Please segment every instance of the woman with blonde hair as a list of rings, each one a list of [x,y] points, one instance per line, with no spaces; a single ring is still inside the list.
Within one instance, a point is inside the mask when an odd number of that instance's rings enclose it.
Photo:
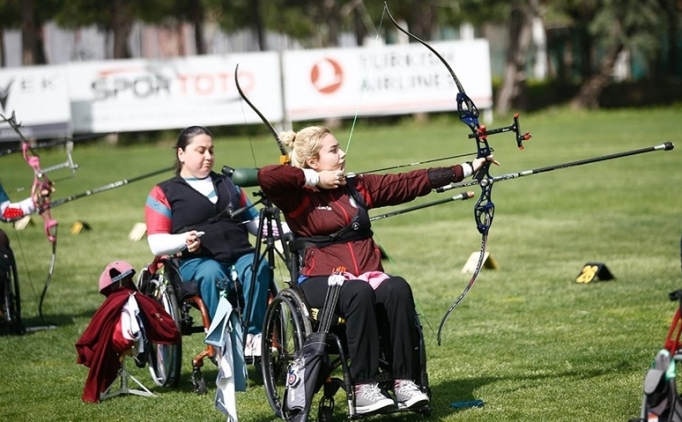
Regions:
[[[346,172],[345,153],[329,129],[321,126],[309,126],[297,132],[289,131],[281,133],[280,140],[289,150],[290,165],[270,165],[259,170],[258,179],[262,190],[283,213],[290,229],[300,241],[306,242],[299,284],[309,305],[322,308],[326,296],[327,279],[335,268],[346,267],[345,281],[341,289],[336,312],[345,318],[351,376],[355,386],[356,410],[360,415],[394,408],[419,408],[429,404],[429,397],[414,382],[413,365],[418,338],[415,328],[416,314],[411,288],[404,278],[383,273],[380,248],[373,241],[368,209],[404,203],[426,195],[436,188],[460,181],[474,173],[488,160],[496,163],[491,156],[454,166],[415,170],[399,174],[379,174],[351,175]],[[379,364],[379,336],[378,319],[386,322],[390,341],[395,401],[380,390],[375,380]]]

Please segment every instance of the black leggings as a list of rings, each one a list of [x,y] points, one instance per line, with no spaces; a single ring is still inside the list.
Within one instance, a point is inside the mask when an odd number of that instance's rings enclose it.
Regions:
[[[390,277],[382,282],[375,290],[364,280],[346,280],[342,286],[336,312],[346,320],[346,333],[350,358],[350,375],[355,384],[373,382],[377,374],[379,362],[379,318],[386,323],[387,327],[382,327],[382,333],[388,337],[391,347],[387,352],[392,362],[392,374],[395,379],[414,379],[413,366],[418,338],[416,334],[416,314],[412,292],[408,283],[401,277]],[[323,308],[327,289],[327,276],[309,278],[300,285],[310,307]]]

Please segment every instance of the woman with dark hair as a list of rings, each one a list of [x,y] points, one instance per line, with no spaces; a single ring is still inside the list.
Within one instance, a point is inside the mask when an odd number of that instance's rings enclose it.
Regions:
[[[154,255],[178,255],[180,260],[179,269],[184,281],[196,280],[200,293],[212,319],[218,307],[219,295],[217,281],[232,280],[233,268],[242,287],[245,309],[248,309],[245,346],[245,357],[259,357],[262,324],[267,305],[267,294],[271,277],[267,262],[261,260],[258,269],[253,269],[254,249],[249,240],[249,233],[256,235],[259,225],[259,214],[252,206],[245,192],[228,177],[212,170],[215,163],[213,139],[208,129],[200,126],[191,126],[181,131],[175,144],[176,162],[176,176],[157,185],[152,189],[146,201],[145,212],[149,246]],[[253,271],[256,272],[255,285],[251,284]],[[232,213],[239,209],[244,210],[238,214]]]

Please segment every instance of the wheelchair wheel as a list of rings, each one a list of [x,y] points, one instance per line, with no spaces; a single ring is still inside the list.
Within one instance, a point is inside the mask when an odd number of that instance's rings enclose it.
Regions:
[[[293,359],[295,354],[302,346],[308,334],[312,332],[310,320],[307,316],[307,309],[300,296],[294,291],[290,289],[284,289],[277,294],[268,307],[266,312],[263,336],[261,367],[267,399],[277,417],[283,417],[283,399],[288,366]]]
[[[24,328],[21,322],[21,311],[19,287],[19,281],[16,266],[12,252],[7,250],[0,250],[0,317],[1,325],[5,326],[8,333],[13,334],[24,334]]]
[[[147,356],[151,377],[158,386],[169,387],[177,387],[179,383],[182,363],[182,344],[165,345],[150,343]],[[141,273],[137,288],[144,294],[157,300],[171,316],[180,330],[181,314],[177,294],[169,275],[165,269],[152,276],[145,269]]]

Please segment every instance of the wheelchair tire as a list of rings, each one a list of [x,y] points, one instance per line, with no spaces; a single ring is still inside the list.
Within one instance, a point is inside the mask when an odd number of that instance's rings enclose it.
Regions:
[[[261,367],[266,395],[269,403],[278,418],[283,418],[283,399],[288,368],[296,353],[302,346],[306,338],[312,331],[310,320],[307,316],[307,310],[300,296],[294,291],[290,289],[284,289],[277,294],[268,307],[266,313],[263,334],[263,341]]]
[[[147,358],[151,377],[157,386],[177,388],[180,379],[182,362],[182,342],[172,345],[165,345],[149,343]],[[141,273],[137,288],[144,294],[157,300],[171,316],[180,330],[181,313],[176,290],[168,275],[163,270],[150,278],[146,273]]]
[[[333,422],[334,418],[333,417],[333,408],[331,407],[325,406],[321,406],[318,410],[318,421],[321,422]]]
[[[24,334],[25,330],[21,320],[21,310],[18,275],[15,262],[14,257],[11,251],[0,250],[0,281],[0,318],[3,326],[9,334]]]

